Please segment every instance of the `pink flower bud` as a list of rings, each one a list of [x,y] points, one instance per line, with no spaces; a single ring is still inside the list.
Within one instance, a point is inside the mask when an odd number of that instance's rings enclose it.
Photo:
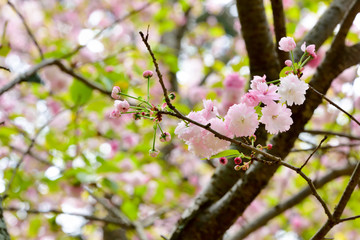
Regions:
[[[121,112],[117,109],[115,109],[110,113],[109,118],[116,119],[114,118],[119,118],[121,116]]]
[[[272,144],[268,144],[267,147],[268,150],[271,150],[273,145]]]
[[[306,52],[310,54],[308,55],[310,55],[314,58],[318,57],[317,56],[315,52],[315,45],[313,44],[310,45],[306,47]]]
[[[285,63],[286,66],[290,67],[292,65],[292,61],[290,60],[286,60]]]
[[[143,72],[143,77],[146,78],[151,78],[153,76],[153,72],[151,70],[147,70]]]
[[[149,152],[149,155],[152,157],[157,157],[159,153],[159,151],[155,149],[151,149]]]
[[[114,107],[120,111],[120,112],[124,113],[128,111],[130,107],[129,103],[125,100],[124,101],[116,100],[115,99],[114,106]]]
[[[105,69],[106,72],[110,72],[114,71],[114,67],[112,66],[106,66]]]
[[[239,165],[235,165],[234,168],[237,172],[238,171],[241,169],[241,166]]]
[[[161,134],[160,139],[161,142],[169,142],[171,140],[171,136],[169,132],[163,132],[165,133]]]
[[[292,51],[294,48],[295,50],[296,44],[293,38],[289,37],[284,37],[280,39],[279,44],[279,49],[283,51],[288,52]]]
[[[174,94],[173,92],[168,95],[168,96],[170,100],[174,100],[176,97],[175,92]]]
[[[225,165],[227,164],[228,160],[226,157],[223,157],[219,158],[219,160],[220,164]]]
[[[245,170],[249,169],[249,164],[245,164],[242,166],[242,170],[247,171]]]
[[[242,163],[242,159],[240,157],[236,157],[235,159],[234,157],[234,163],[238,165]]]
[[[114,86],[112,90],[111,97],[115,99],[120,99],[120,95],[119,94],[121,91],[120,87],[116,86]]]

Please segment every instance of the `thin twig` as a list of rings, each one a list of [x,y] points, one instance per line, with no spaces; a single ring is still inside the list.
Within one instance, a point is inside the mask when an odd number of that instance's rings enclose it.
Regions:
[[[120,226],[124,228],[127,228],[128,226],[123,225],[118,219],[110,217],[102,218],[96,217],[96,216],[78,213],[63,212],[63,211],[55,209],[52,209],[44,211],[33,209],[24,209],[12,207],[7,207],[3,209],[5,210],[3,211],[12,211],[10,212],[24,211],[28,213],[29,214],[44,214],[48,213],[59,214],[64,214],[69,215],[82,217],[88,220],[93,221],[97,221],[114,224]]]
[[[6,71],[10,72],[12,71],[8,68],[3,66],[0,66],[0,69],[6,70]]]
[[[12,8],[21,19],[22,22],[24,26],[25,27],[28,34],[38,50],[40,55],[41,59],[44,60],[44,55],[41,48],[36,39],[30,28],[26,22],[25,18],[23,16],[17,9],[13,3],[9,1],[7,1],[8,5]]]
[[[318,91],[313,87],[310,84],[309,86],[311,90],[312,90],[319,95],[324,99],[330,103],[332,105],[348,116],[348,117],[358,124],[360,127],[360,122],[354,117],[349,113],[332,101],[323,94]]]
[[[323,239],[330,230],[336,225],[340,222],[340,218],[355,188],[359,182],[360,178],[360,162],[358,162],[354,171],[350,179],[348,184],[345,189],[338,203],[335,208],[334,212],[331,219],[330,217],[327,221],[311,239],[312,240],[318,240]]]
[[[319,149],[322,150],[337,148],[344,147],[352,147],[359,146],[360,144],[360,142],[356,142],[354,143],[340,144],[333,146],[329,145],[320,147]],[[308,148],[306,149],[292,149],[291,152],[301,152],[308,151],[312,151],[316,148]]]
[[[340,218],[339,223],[343,222],[348,221],[354,220],[360,218],[360,215],[355,216],[351,217],[341,219]]]
[[[279,164],[284,166],[294,171],[302,177],[308,184],[311,190],[313,195],[315,196],[322,206],[325,212],[329,219],[331,219],[333,218],[331,213],[325,202],[318,193],[315,186],[314,185],[313,181],[303,173],[301,169],[283,161],[280,161],[275,163],[273,162],[269,162],[269,164]],[[264,163],[268,161],[254,157],[254,158],[251,159],[254,160]]]
[[[355,136],[343,133],[329,131],[317,130],[303,130],[303,132],[316,135],[316,134],[325,135],[332,135],[336,136],[343,137],[347,138],[351,140],[360,140],[360,136]]]
[[[307,164],[310,159],[321,146],[323,142],[327,139],[327,136],[325,136],[320,142],[319,144],[315,149],[309,156],[304,163],[300,168],[300,172],[301,171],[303,167]]]
[[[96,34],[94,36],[89,42],[92,40],[94,40],[100,37],[103,32],[113,27],[117,24],[144,10],[145,9],[155,2],[156,1],[150,1],[141,7],[137,9],[133,10],[129,12],[125,15],[117,19],[109,25],[103,28]],[[79,45],[76,47],[70,52],[62,56],[61,58],[65,59],[70,57],[77,53],[78,52],[88,44],[83,44],[85,45]]]

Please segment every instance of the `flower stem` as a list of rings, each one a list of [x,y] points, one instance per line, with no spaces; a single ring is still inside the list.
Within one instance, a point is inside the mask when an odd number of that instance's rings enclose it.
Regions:
[[[120,92],[119,94],[125,96],[136,100],[141,102],[145,103],[151,107],[152,107],[150,103],[147,101],[145,101],[133,96]]]
[[[147,80],[147,101],[149,102],[150,97],[149,96],[150,81],[150,77],[148,77]]]
[[[154,124],[154,128],[153,126],[154,130],[153,143],[152,150],[155,151],[155,147],[156,133],[158,123]]]

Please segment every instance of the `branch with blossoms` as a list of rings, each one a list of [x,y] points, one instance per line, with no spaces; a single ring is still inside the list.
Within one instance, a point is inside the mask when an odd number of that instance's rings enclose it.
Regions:
[[[170,115],[182,120],[175,129],[175,133],[179,138],[184,140],[194,154],[202,158],[218,158],[221,164],[227,164],[227,157],[234,157],[235,170],[247,170],[254,160],[267,164],[280,164],[294,171],[306,180],[313,194],[321,204],[329,220],[334,218],[325,202],[317,192],[312,180],[303,173],[302,169],[310,159],[311,155],[300,168],[292,166],[276,156],[266,153],[263,149],[271,149],[273,145],[261,146],[254,146],[255,138],[254,134],[260,122],[264,124],[268,133],[275,134],[289,130],[292,123],[291,110],[286,106],[301,105],[305,100],[305,93],[309,87],[307,83],[300,80],[305,64],[310,60],[316,57],[315,46],[304,43],[301,48],[304,53],[299,62],[295,62],[293,52],[296,46],[295,41],[291,38],[282,38],[279,44],[279,49],[290,53],[291,59],[285,61],[286,67],[280,72],[280,79],[266,83],[266,76],[255,76],[251,82],[249,92],[243,96],[239,104],[235,104],[230,107],[225,117],[220,116],[214,103],[210,100],[204,101],[204,109],[197,112],[192,112],[186,116],[180,113],[171,102],[173,95],[168,95],[157,61],[148,42],[148,32],[146,36],[140,31],[140,35],[152,58],[165,99],[162,106],[155,106],[150,103],[149,88],[149,81],[154,73],[148,70],[142,74],[148,80],[147,89],[147,98],[131,96],[121,92],[121,88],[114,86],[111,96],[116,99],[111,117],[117,118],[124,114],[132,113],[135,119],[146,118],[154,121],[154,132],[153,145],[149,152],[151,156],[155,157],[159,154],[155,147],[155,141],[158,128],[163,114]],[[236,150],[226,150],[231,143],[250,150],[252,154],[246,155]],[[140,103],[130,111],[131,107],[126,100],[120,101],[121,96],[135,99]],[[250,144],[234,139],[234,137],[246,138]],[[269,159],[264,160],[254,156],[258,153]],[[312,154],[320,148],[322,141]],[[160,139],[165,136],[162,130]]]

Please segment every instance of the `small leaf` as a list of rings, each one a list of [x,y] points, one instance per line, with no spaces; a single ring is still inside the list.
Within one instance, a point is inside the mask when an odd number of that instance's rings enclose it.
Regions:
[[[11,50],[11,48],[9,44],[5,44],[7,45],[0,45],[0,56],[5,57],[6,57]]]
[[[70,87],[70,95],[73,101],[76,105],[83,105],[88,101],[90,100],[92,93],[92,89],[87,86],[83,83],[79,81],[74,80],[71,86]]]
[[[287,76],[286,75],[285,73],[288,71],[292,71],[292,68],[290,67],[284,67],[281,71],[279,75],[280,78],[283,77]]]
[[[219,153],[215,155],[214,155],[208,159],[217,158],[224,157],[232,155],[238,155],[241,153],[237,150],[231,149],[230,150],[226,150]]]

